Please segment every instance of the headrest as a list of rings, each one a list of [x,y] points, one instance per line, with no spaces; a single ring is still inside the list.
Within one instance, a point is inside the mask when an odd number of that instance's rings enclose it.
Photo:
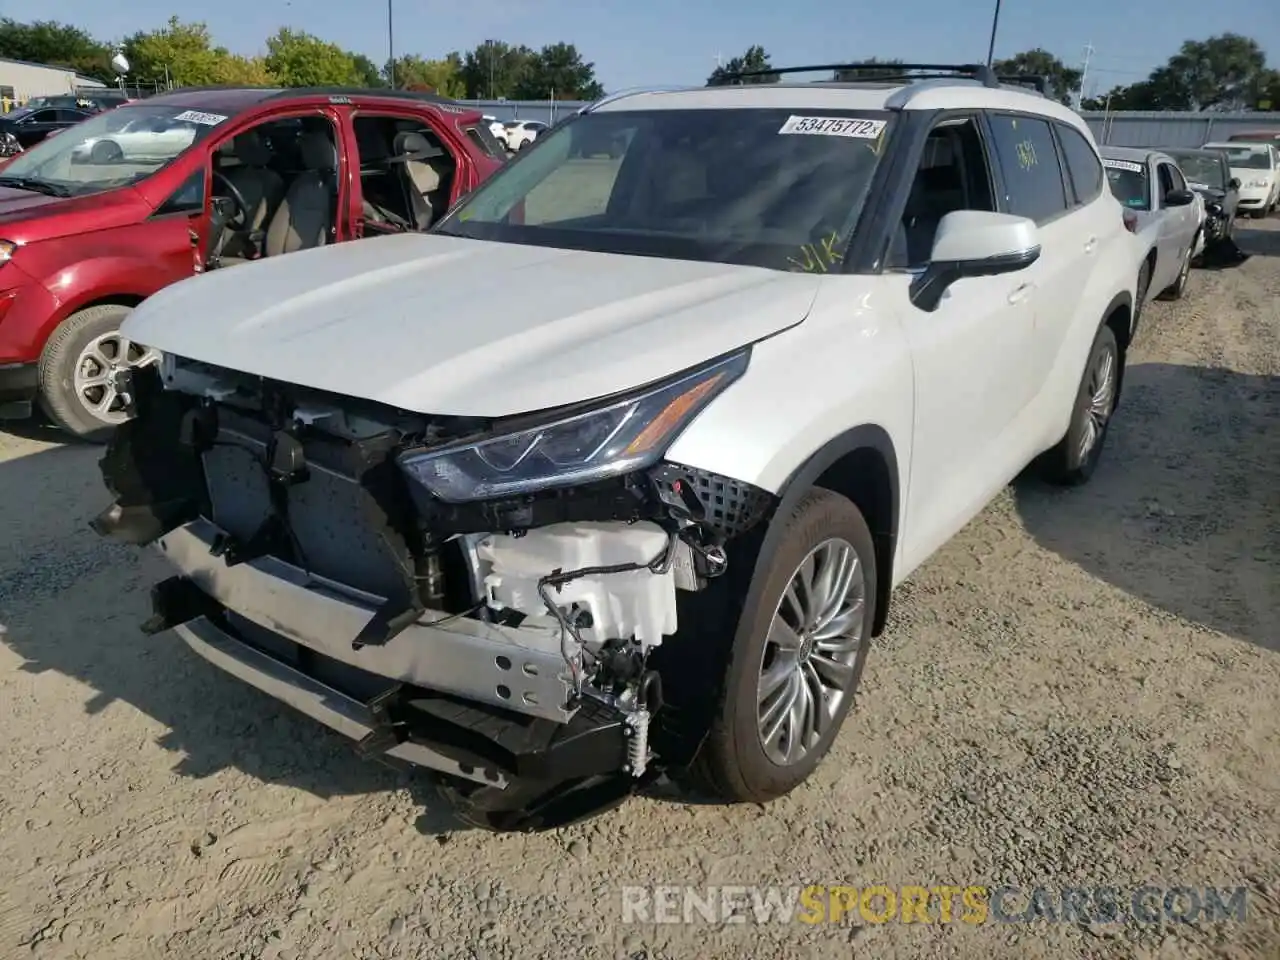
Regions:
[[[233,139],[231,148],[229,152],[247,166],[256,167],[262,167],[268,165],[272,156],[270,148],[257,131],[249,130],[238,135]]]
[[[335,146],[326,134],[319,132],[304,133],[299,139],[298,144],[301,162],[306,169],[320,171],[330,171],[337,168],[337,154]]]
[[[444,156],[444,150],[432,145],[422,133],[406,131],[397,134],[394,140],[392,162],[417,161],[435,159]]]

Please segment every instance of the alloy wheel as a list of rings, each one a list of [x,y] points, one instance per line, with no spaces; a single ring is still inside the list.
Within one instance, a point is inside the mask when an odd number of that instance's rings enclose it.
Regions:
[[[133,342],[117,331],[99,335],[88,343],[77,359],[74,370],[73,383],[76,398],[86,411],[100,421],[114,425],[124,422],[128,417],[124,399],[118,390],[116,376],[124,370],[143,367],[159,362],[159,352]]]
[[[765,755],[776,764],[790,767],[819,745],[856,681],[856,659],[864,640],[866,576],[855,548],[843,538],[830,538],[811,550],[790,578],[772,618],[765,641],[757,686],[758,734]]]
[[[1105,430],[1114,405],[1116,362],[1115,350],[1108,348],[1101,351],[1095,360],[1089,374],[1084,422],[1079,445],[1079,458],[1083,462],[1097,445]]]

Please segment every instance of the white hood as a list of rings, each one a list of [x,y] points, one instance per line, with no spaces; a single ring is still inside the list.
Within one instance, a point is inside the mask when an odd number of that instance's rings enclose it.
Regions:
[[[426,413],[497,417],[601,397],[672,374],[802,322],[821,282],[819,276],[729,265],[586,252],[408,234],[349,242],[213,271],[167,287],[136,308],[122,328],[129,338],[168,353],[274,379]]]
[[[1240,168],[1230,167],[1231,176],[1239,180],[1244,190],[1255,189],[1262,189],[1257,187],[1250,188],[1250,184],[1256,181],[1265,181],[1269,186],[1275,175],[1273,171],[1268,169]]]

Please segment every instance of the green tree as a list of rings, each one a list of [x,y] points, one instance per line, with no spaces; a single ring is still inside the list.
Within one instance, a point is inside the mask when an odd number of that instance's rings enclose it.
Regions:
[[[513,46],[501,41],[486,41],[464,55],[462,59],[461,78],[464,84],[466,97],[472,99],[514,98],[516,89],[526,72],[530,69],[536,54],[526,46]]]
[[[558,99],[596,100],[604,95],[604,89],[594,76],[594,63],[586,62],[573,44],[561,42],[545,46],[532,57],[515,85],[514,98],[522,100],[543,100],[553,96]]]
[[[354,66],[359,86],[370,88],[378,88],[387,86],[382,70],[368,57],[362,54],[351,54],[351,59]]]
[[[733,57],[725,63],[716,67],[709,76],[707,81],[708,85],[721,83],[730,75],[746,71],[767,70],[772,66],[769,56],[761,45],[752,45],[741,56]],[[741,82],[750,84],[775,83],[781,79],[775,74],[762,75],[743,78]]]
[[[225,49],[214,47],[207,25],[202,22],[183,23],[175,15],[162,29],[136,33],[124,40],[123,51],[130,64],[130,76],[147,81],[168,79],[176,86],[208,85],[229,82],[224,78],[234,72],[234,68],[223,62],[231,56]]]
[[[1082,76],[1081,70],[1066,66],[1061,60],[1041,47],[1016,54],[1012,57],[994,62],[992,67],[998,75],[1009,76],[1044,77],[1047,81],[1051,95],[1064,104],[1070,105],[1081,84]]]
[[[396,59],[394,75],[397,88],[435,92],[445,97],[458,98],[465,96],[466,90],[462,75],[463,64],[461,56],[455,52],[441,59],[429,60],[417,55],[407,55]]]
[[[1168,99],[1178,101],[1180,109],[1197,110],[1238,110],[1250,108],[1259,84],[1267,73],[1266,55],[1256,41],[1238,34],[1226,33],[1203,41],[1186,41],[1166,65],[1153,72],[1150,81],[1162,89]]]
[[[53,65],[69,67],[82,75],[110,83],[116,77],[109,64],[111,52],[107,45],[98,41],[81,28],[53,21],[36,21],[26,24],[6,17],[0,19],[0,57]]]
[[[276,34],[267,40],[266,66],[279,82],[287,87],[336,86],[359,86],[362,78],[353,56],[336,44],[325,41],[311,34],[282,27]]]

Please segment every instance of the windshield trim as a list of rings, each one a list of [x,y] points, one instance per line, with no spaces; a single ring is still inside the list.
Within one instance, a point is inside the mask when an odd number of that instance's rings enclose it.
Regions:
[[[673,232],[645,232],[640,229],[576,229],[545,225],[528,225],[470,219],[467,214],[494,197],[502,187],[503,178],[520,174],[520,164],[530,163],[580,124],[594,122],[620,123],[631,117],[688,117],[698,114],[725,115],[725,110],[710,108],[699,110],[614,110],[597,114],[578,114],[544,130],[533,143],[463,199],[428,231],[455,238],[589,252],[736,265],[787,272],[841,272],[850,268],[848,255],[873,205],[870,192],[884,168],[888,145],[900,118],[894,111],[829,107],[781,107],[769,106],[735,109],[733,114],[758,113],[778,116],[780,127],[797,114],[816,117],[847,118],[882,123],[876,160],[868,170],[860,192],[852,201],[844,225],[827,240],[813,241],[839,253],[832,263],[817,271],[796,270],[794,256],[805,244],[759,240],[697,237]],[[717,242],[733,248],[729,255],[708,254],[710,243]],[[546,175],[524,191],[524,197],[546,180]],[[778,267],[761,263],[763,259],[778,260]],[[780,265],[785,259],[794,264],[790,268]],[[764,257],[766,251],[780,256]]]

